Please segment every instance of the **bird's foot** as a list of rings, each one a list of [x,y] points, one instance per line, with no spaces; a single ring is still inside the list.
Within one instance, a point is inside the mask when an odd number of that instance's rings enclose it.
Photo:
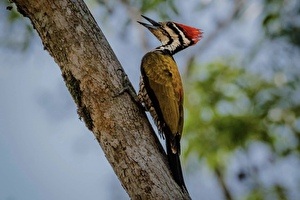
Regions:
[[[127,75],[123,72],[122,73],[122,82],[123,88],[114,95],[113,94],[113,98],[117,97],[125,93],[126,92],[130,95],[131,99],[143,110],[145,111],[145,108],[138,97],[136,93],[129,80]]]

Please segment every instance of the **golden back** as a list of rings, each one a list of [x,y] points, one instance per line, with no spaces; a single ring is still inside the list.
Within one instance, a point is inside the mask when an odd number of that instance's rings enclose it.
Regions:
[[[153,91],[156,96],[163,118],[164,122],[168,125],[173,135],[181,135],[183,126],[183,90],[182,83],[179,71],[176,63],[173,58],[170,54],[166,54],[161,51],[153,51],[148,53],[143,57],[142,62],[141,69],[146,77],[147,77],[149,86]]]

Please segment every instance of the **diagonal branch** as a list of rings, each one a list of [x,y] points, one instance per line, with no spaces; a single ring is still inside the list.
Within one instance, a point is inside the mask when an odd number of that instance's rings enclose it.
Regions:
[[[60,68],[67,87],[78,107],[78,113],[85,122],[86,126],[93,132],[115,172],[119,178],[124,188],[132,199],[189,199],[188,194],[184,194],[172,178],[167,163],[165,155],[145,115],[134,102],[128,92],[116,97],[116,92],[123,90],[122,80],[125,74],[120,64],[100,29],[86,6],[82,0],[73,1],[69,0],[14,0],[20,13],[29,18],[42,40],[44,47],[54,59]]]

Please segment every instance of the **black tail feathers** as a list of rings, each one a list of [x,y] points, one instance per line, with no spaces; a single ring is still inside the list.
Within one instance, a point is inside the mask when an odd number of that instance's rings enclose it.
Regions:
[[[176,143],[178,142],[177,151],[175,154],[172,150],[172,142],[175,142],[173,141],[171,141],[170,137],[166,135],[166,143],[167,155],[170,169],[172,173],[172,175],[175,181],[181,188],[187,192],[187,188],[186,188],[183,176],[180,159],[179,154],[180,156],[180,146],[179,139],[178,137],[178,141],[175,141]],[[175,140],[177,139],[176,137]]]

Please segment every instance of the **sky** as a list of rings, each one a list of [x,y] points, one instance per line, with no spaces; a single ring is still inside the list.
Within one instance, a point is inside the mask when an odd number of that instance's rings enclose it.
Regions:
[[[78,118],[75,104],[66,88],[59,68],[47,52],[43,48],[40,38],[36,34],[27,51],[22,51],[0,45],[0,89],[1,93],[0,104],[0,200],[21,200],[84,199],[130,199],[127,195],[106,159],[97,141],[92,134]],[[122,7],[116,8],[116,12],[108,25],[100,22],[102,9],[91,6],[91,11],[108,40],[136,89],[138,88],[140,60],[147,50],[142,49],[140,40],[138,40],[140,28],[137,23],[131,22],[125,36],[120,38],[119,24],[127,19],[123,16],[129,14]],[[258,4],[254,3],[249,6],[242,24],[238,24],[229,28],[209,49],[199,56],[203,62],[230,54],[237,54],[243,55],[248,52],[240,49],[247,49],[259,34],[257,20],[260,8]],[[185,171],[186,183],[193,199],[203,198],[213,200],[224,199],[221,192],[216,179],[204,165],[194,170],[192,163],[183,166]],[[191,25],[202,28],[206,36],[215,29],[214,20],[224,17],[230,9],[230,5],[224,4],[221,0],[219,5],[203,13],[200,18],[197,12],[187,14],[175,20]],[[281,180],[277,172],[288,171],[295,176],[288,176],[286,182],[292,186],[299,174],[296,170],[300,161],[290,156],[287,166],[285,161],[277,162],[275,167],[265,171],[267,175],[264,179],[266,183],[270,179]],[[271,151],[260,144],[254,144],[252,160],[262,166]],[[185,57],[199,47],[193,47],[175,56],[181,71],[185,70],[179,65],[185,62]],[[242,194],[246,187],[233,180],[229,185],[236,194]],[[238,163],[248,162],[239,160],[237,155],[228,174],[238,171]],[[190,1],[193,3],[179,5],[180,9],[187,10],[193,10],[192,5],[197,1]],[[157,43],[155,39],[145,32],[150,45],[153,49]],[[0,19],[0,30],[6,30],[8,23]],[[21,27],[15,27],[12,34],[18,39]],[[155,13],[151,13],[147,16],[155,19]],[[0,13],[0,17],[3,19],[4,13]]]

